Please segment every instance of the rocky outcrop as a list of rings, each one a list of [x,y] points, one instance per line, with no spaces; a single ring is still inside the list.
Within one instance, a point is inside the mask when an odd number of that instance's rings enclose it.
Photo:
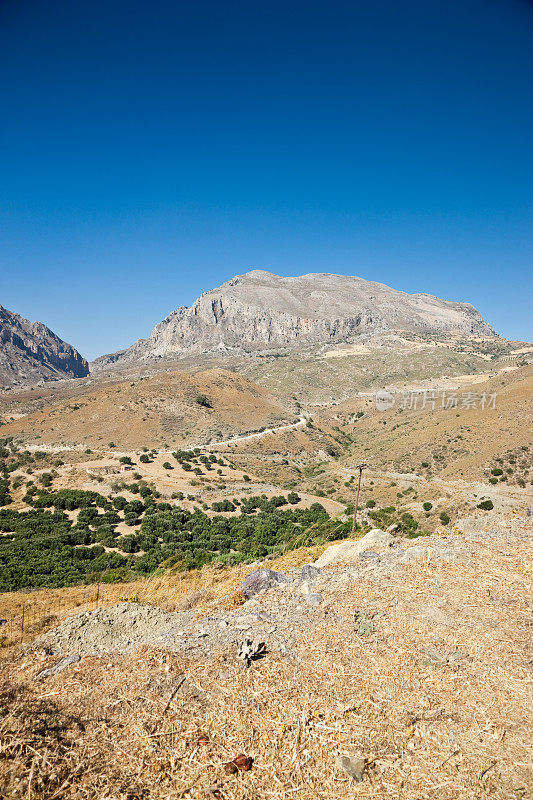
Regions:
[[[66,377],[85,377],[89,372],[89,364],[73,347],[62,340],[41,322],[31,322],[0,306],[0,387],[29,384]]]
[[[314,564],[315,567],[320,568],[339,563],[347,563],[355,560],[362,554],[368,551],[373,553],[385,551],[394,544],[394,537],[389,533],[378,528],[374,528],[360,539],[355,541],[347,540],[337,544],[330,545]]]
[[[94,368],[103,368],[122,361],[151,359],[193,351],[228,350],[258,351],[301,344],[314,344],[355,339],[360,334],[391,330],[403,330],[428,333],[491,336],[497,335],[474,307],[466,303],[449,302],[427,294],[409,294],[395,290],[385,285],[355,277],[329,274],[310,274],[297,277],[282,277],[260,270],[253,270],[203,294],[190,308],[181,306],[155,327],[149,339],[138,341],[128,349],[96,360]]]

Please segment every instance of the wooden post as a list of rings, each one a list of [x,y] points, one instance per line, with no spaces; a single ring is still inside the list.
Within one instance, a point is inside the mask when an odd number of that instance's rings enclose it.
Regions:
[[[367,466],[366,462],[361,464],[357,465],[356,469],[359,469],[359,476],[358,480],[356,496],[354,508],[352,528],[352,535],[354,535],[356,526],[356,521],[359,502],[359,498],[363,469]]]

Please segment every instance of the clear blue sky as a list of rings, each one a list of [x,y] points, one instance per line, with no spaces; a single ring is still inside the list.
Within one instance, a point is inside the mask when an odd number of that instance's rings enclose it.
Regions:
[[[191,303],[201,292],[253,267],[287,275],[321,271],[360,275],[410,292],[427,291],[447,299],[471,301],[498,331],[510,338],[531,339],[531,270],[533,259],[533,4],[524,0],[271,0],[267,2],[222,0],[0,0],[0,304],[27,317],[41,320],[90,358],[131,344],[178,305]]]

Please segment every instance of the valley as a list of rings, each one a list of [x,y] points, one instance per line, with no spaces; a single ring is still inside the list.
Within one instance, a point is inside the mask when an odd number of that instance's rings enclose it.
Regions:
[[[52,763],[81,796],[225,798],[244,800],[260,796],[325,798],[402,796],[404,785],[413,797],[523,798],[514,788],[527,780],[524,759],[525,676],[530,657],[525,621],[529,616],[533,525],[532,346],[502,339],[463,304],[442,305],[436,298],[406,300],[402,313],[436,313],[437,326],[388,328],[385,317],[358,336],[322,336],[330,323],[303,324],[293,305],[300,289],[296,281],[268,322],[262,317],[247,350],[228,340],[212,347],[215,338],[237,337],[241,311],[220,332],[208,314],[200,327],[181,310],[126,352],[94,362],[86,376],[9,382],[0,391],[0,667],[14,689],[1,690],[9,714],[0,723],[9,770],[0,762],[0,774],[11,792],[46,800],[63,796]],[[274,275],[254,272],[220,288],[218,311],[243,302],[242,292],[279,291]],[[37,726],[34,708],[61,719],[59,738]],[[249,773],[223,767],[234,750],[253,760]],[[471,794],[487,764],[499,765],[483,784],[489,794]],[[359,756],[346,767],[338,752],[353,752],[356,740]],[[283,332],[284,342],[266,336],[264,325]],[[124,753],[131,750],[140,761],[135,775]],[[98,708],[101,719],[89,721],[88,707]],[[324,292],[317,290],[317,308],[324,310]],[[130,707],[142,722],[131,726]],[[280,695],[290,701],[281,715]],[[335,313],[347,300],[341,291]]]

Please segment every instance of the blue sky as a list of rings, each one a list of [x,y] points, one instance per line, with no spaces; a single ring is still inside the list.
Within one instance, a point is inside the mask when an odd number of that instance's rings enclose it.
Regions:
[[[359,275],[410,292],[427,291],[445,298],[473,302],[496,329],[509,338],[532,339],[531,310],[533,131],[533,4],[524,0],[396,0],[225,2],[164,0],[0,0],[0,304],[29,318],[41,320],[90,358],[129,345],[180,304],[189,305],[201,292],[253,267],[287,275],[317,271]]]

